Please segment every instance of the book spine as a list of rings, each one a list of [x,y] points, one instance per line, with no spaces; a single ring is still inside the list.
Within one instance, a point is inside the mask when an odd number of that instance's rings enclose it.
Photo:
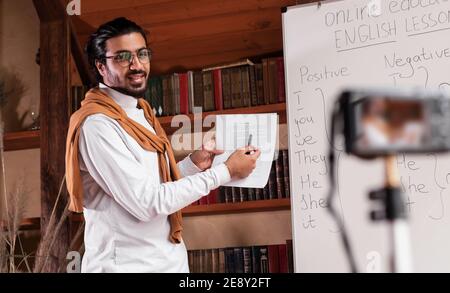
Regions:
[[[202,72],[194,72],[194,107],[200,107],[202,110],[203,112],[203,106],[204,100],[203,95],[204,91],[203,88],[203,79]]]
[[[207,259],[206,254],[206,250],[200,250],[200,267],[199,271],[202,273],[205,273],[206,271],[206,265]]]
[[[290,186],[289,169],[288,150],[284,150],[282,151],[283,161],[283,175],[284,179],[285,195],[288,199],[290,196]]]
[[[231,187],[232,201],[233,203],[237,203],[241,201],[240,200],[239,187]]]
[[[225,188],[224,186],[225,199],[225,203],[231,203],[233,202],[232,191],[232,187],[226,186]]]
[[[268,62],[268,66],[269,86],[269,102],[270,104],[274,104],[278,102],[278,78],[277,63],[275,58],[269,58]]]
[[[262,246],[264,247],[260,247],[260,261],[259,263],[260,267],[259,272],[262,273],[269,273],[269,264],[268,247],[266,246]]]
[[[265,104],[264,95],[264,88],[263,69],[263,64],[256,64],[255,67],[256,86],[257,100],[257,105],[261,105]]]
[[[261,247],[257,246],[252,246],[254,247],[251,247],[252,268],[252,273],[261,273],[261,255],[260,251]]]
[[[242,67],[241,68],[241,98],[242,100],[241,107],[247,107],[251,106],[251,95],[250,86],[249,67],[251,66],[244,66]]]
[[[293,243],[291,239],[290,239],[286,241],[287,251],[288,268],[288,272],[290,273],[294,273],[294,267],[293,250]]]
[[[199,205],[207,205],[208,203],[208,199],[210,192],[208,195],[204,196],[199,199]]]
[[[280,244],[279,246],[278,244],[279,262],[279,272],[282,273],[288,273],[289,268],[288,267],[288,263],[287,248],[286,244]]]
[[[262,199],[266,200],[270,199],[270,192],[269,188],[270,176],[269,177],[269,181],[264,187],[262,190]]]
[[[200,271],[200,264],[201,258],[200,260],[201,255],[201,251],[199,250],[195,250],[194,253],[194,271],[195,273],[199,273]]]
[[[252,273],[252,265],[251,252],[251,248],[249,247],[244,247],[243,250],[243,272],[246,273]]]
[[[244,261],[243,248],[239,247],[235,248],[234,249],[234,273],[244,273]]]
[[[263,189],[261,188],[255,188],[255,200],[262,200],[264,199],[263,195],[262,191],[263,193]]]
[[[268,181],[269,189],[269,199],[274,199],[278,198],[277,189],[278,188],[276,182],[277,179],[276,178],[275,161],[272,161],[272,163],[269,176],[269,183]]]
[[[241,72],[240,68],[232,68],[231,71],[231,95],[232,93],[231,106],[233,108],[240,108],[242,104],[242,81]]]
[[[189,95],[188,100],[189,113],[193,113],[194,101],[194,78],[193,71],[188,71],[187,75],[188,77],[188,90]]]
[[[268,63],[268,59],[263,59],[262,65],[263,73],[263,89],[264,95],[263,104],[269,104],[270,89],[269,86],[269,74]]]
[[[247,199],[248,201],[252,201],[256,200],[255,195],[255,190],[257,189],[253,188],[249,188],[247,189],[248,195]]]
[[[165,116],[170,115],[171,100],[170,89],[170,76],[164,76],[162,79],[163,102],[164,101],[163,107],[163,111],[162,115]]]
[[[251,102],[251,106],[257,106],[258,104],[257,88],[256,75],[256,67],[254,66],[249,66],[249,76],[250,90]]]
[[[214,87],[215,108],[215,110],[219,110],[217,111],[223,110],[223,98],[222,79],[222,71],[221,69],[217,69],[213,71]]]
[[[279,256],[278,245],[269,245],[268,247],[268,251],[269,269],[269,273],[279,273]]]
[[[283,167],[281,151],[279,151],[275,162],[276,181],[277,191],[278,198],[284,198],[286,197],[284,184],[284,180]]]
[[[218,189],[211,190],[207,198],[207,203],[210,204],[216,204],[218,200],[219,193],[219,189],[217,188]]]
[[[223,248],[219,248],[219,253],[218,251],[219,257],[219,273],[225,273],[226,271],[226,266],[225,249]]]
[[[232,107],[232,101],[231,82],[231,69],[227,68],[222,70],[222,88],[223,104],[223,108],[226,109],[231,109]]]
[[[179,75],[179,88],[180,98],[179,102],[180,106],[180,114],[189,114],[189,94],[188,77],[187,73],[182,73],[180,74]]]
[[[204,272],[208,273],[212,273],[213,271],[213,260],[212,249],[208,249],[206,250],[205,251],[205,268]]]
[[[278,87],[278,102],[285,102],[286,95],[285,94],[285,80],[284,65],[284,61],[283,57],[278,57],[277,59],[276,57],[277,67]]]
[[[217,273],[221,272],[219,270],[219,249],[212,249],[212,273]]]
[[[204,111],[214,111],[215,107],[214,104],[214,90],[213,85],[214,87],[213,80],[213,75],[211,71],[205,71],[207,72],[203,72],[203,96],[204,100],[203,105],[204,103]]]
[[[189,270],[192,274],[194,269],[193,263],[194,261],[193,251],[188,251],[188,262]]]
[[[177,73],[173,74],[172,73],[171,86],[172,107],[170,115],[177,115],[179,112],[180,107],[179,106],[179,100],[180,102],[179,93],[179,77]]]
[[[225,251],[225,257],[226,273],[233,273],[235,272],[234,257],[234,249],[232,248],[226,248]]]

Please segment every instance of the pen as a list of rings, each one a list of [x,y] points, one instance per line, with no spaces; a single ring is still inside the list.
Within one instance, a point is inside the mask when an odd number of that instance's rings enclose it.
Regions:
[[[250,146],[251,144],[252,138],[252,134],[250,134],[248,138],[248,141],[247,146]],[[250,151],[245,153],[248,155],[254,154],[253,153],[253,151]]]

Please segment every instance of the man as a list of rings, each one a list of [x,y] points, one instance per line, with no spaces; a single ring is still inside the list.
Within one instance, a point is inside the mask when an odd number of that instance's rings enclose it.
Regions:
[[[211,167],[213,156],[222,152],[211,147],[195,151],[177,164],[169,142],[148,103],[141,99],[146,89],[150,68],[151,52],[148,48],[145,33],[138,25],[124,18],[119,18],[100,26],[90,38],[86,48],[89,61],[95,71],[100,86],[89,91],[81,107],[71,118],[67,142],[66,163],[67,186],[71,197],[70,210],[85,213],[85,252],[82,263],[82,272],[188,272],[187,252],[181,236],[181,209],[200,199],[211,191],[235,178],[243,178],[250,175],[261,152],[253,147],[236,150],[225,163]]]

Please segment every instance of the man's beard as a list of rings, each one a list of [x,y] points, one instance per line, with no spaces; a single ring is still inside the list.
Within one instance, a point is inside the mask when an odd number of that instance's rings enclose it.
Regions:
[[[109,79],[114,81],[114,85],[109,86],[115,90],[123,94],[134,97],[135,98],[142,98],[147,90],[148,85],[147,82],[147,74],[145,71],[137,70],[133,70],[128,72],[125,77],[127,79],[129,75],[134,74],[145,74],[144,79],[145,79],[144,83],[144,87],[141,89],[135,89],[128,87],[115,86],[115,85],[120,84],[120,80],[118,76],[113,74],[108,70]]]

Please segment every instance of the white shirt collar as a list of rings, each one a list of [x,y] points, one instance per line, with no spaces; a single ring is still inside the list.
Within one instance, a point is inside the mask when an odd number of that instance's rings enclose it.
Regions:
[[[135,109],[137,108],[138,100],[134,97],[121,93],[116,90],[115,90],[100,82],[99,84],[99,88],[103,91],[109,96],[120,106],[124,109]]]

